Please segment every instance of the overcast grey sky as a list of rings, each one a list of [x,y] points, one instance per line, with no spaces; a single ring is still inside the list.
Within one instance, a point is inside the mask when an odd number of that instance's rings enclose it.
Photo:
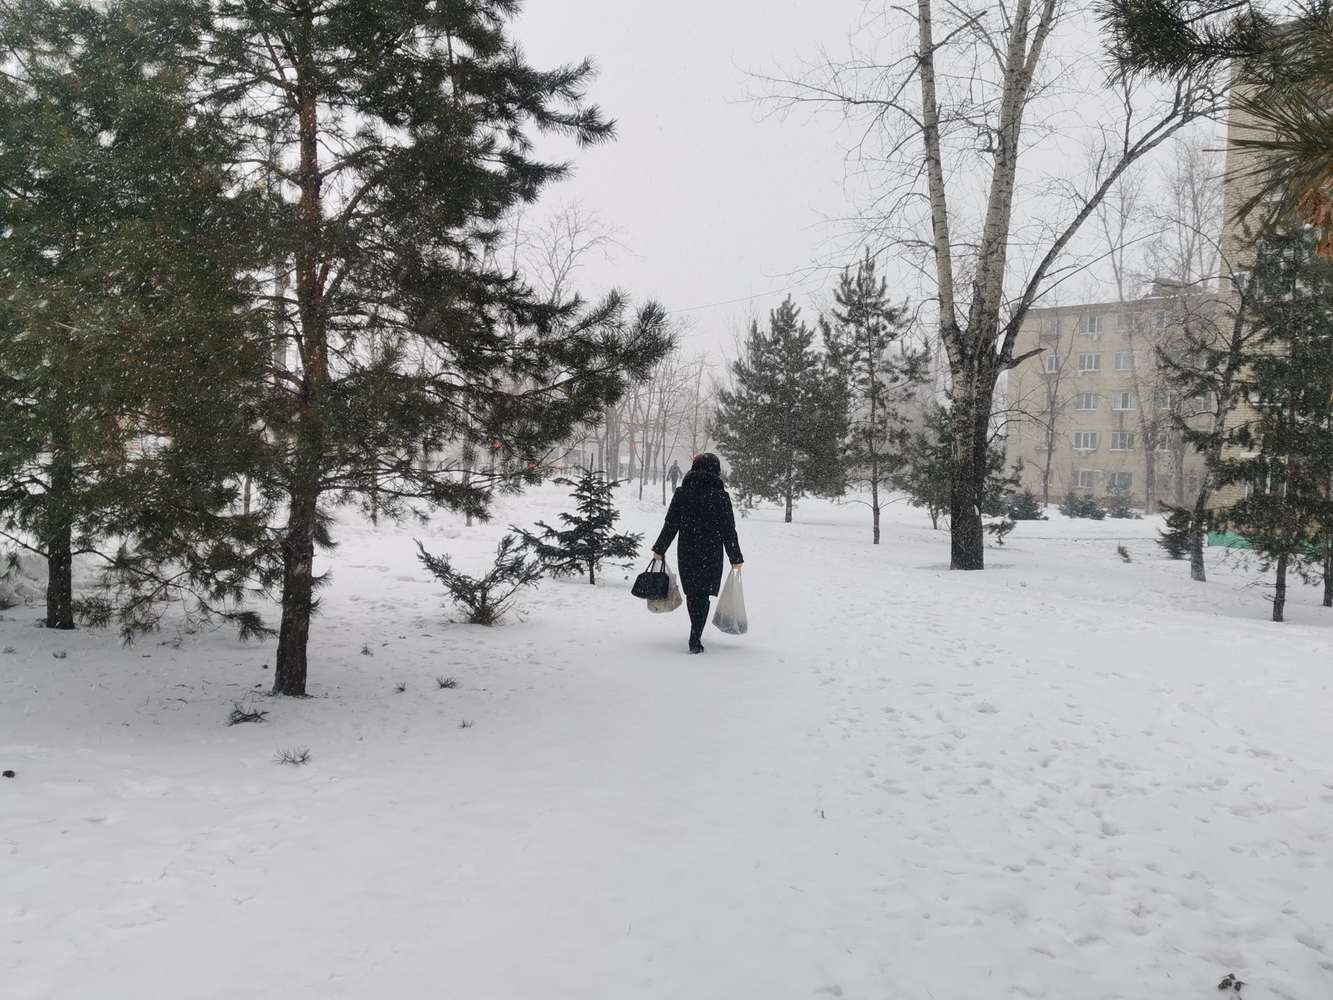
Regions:
[[[860,0],[673,0],[664,4],[629,0],[530,0],[513,28],[535,65],[543,68],[591,55],[601,71],[590,96],[619,122],[619,138],[611,145],[575,153],[576,177],[547,191],[543,204],[576,199],[618,228],[635,256],[623,253],[612,265],[590,259],[582,283],[594,290],[620,285],[637,298],[656,296],[669,310],[687,310],[699,327],[694,339],[702,349],[727,340],[727,322],[753,306],[763,313],[776,305],[793,272],[821,255],[822,219],[846,210],[840,132],[835,122],[794,119],[782,124],[748,101],[747,71],[794,67],[801,57],[813,57],[820,43],[837,50],[863,8]]]

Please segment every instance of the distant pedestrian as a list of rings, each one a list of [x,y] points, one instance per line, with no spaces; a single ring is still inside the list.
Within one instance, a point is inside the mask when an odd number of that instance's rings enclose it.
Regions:
[[[673,492],[676,488],[682,474],[681,470],[677,461],[674,460],[668,472],[668,476]]]
[[[679,534],[677,553],[680,584],[685,594],[691,624],[689,653],[703,653],[701,636],[708,617],[710,597],[718,594],[722,578],[724,548],[733,567],[739,568],[744,563],[738,541],[732,505],[721,478],[721,462],[715,454],[707,453],[695,457],[692,467],[673,496],[662,531],[653,547],[654,558],[661,561],[674,538]]]

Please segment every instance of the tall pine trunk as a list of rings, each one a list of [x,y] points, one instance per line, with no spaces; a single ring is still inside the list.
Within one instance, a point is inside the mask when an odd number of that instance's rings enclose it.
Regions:
[[[787,472],[785,488],[785,510],[784,523],[791,523],[792,519],[794,484],[794,468],[790,463]]]
[[[313,55],[313,10],[303,7],[304,22],[295,37],[295,64],[299,97],[300,197],[298,216],[303,236],[295,261],[295,271],[302,370],[298,419],[293,443],[292,474],[289,480],[289,519],[280,543],[283,557],[282,612],[273,693],[294,696],[306,695],[308,641],[314,604],[313,564],[324,441],[322,412],[328,375],[327,322],[320,269],[323,246],[322,178],[319,159],[320,135],[316,99],[318,84]]]
[[[1323,564],[1323,607],[1333,607],[1333,543],[1326,542]]]
[[[50,468],[49,490],[46,500],[43,546],[46,552],[48,567],[45,627],[52,629],[69,630],[75,627],[73,614],[72,574],[73,520],[71,511],[74,474],[73,462],[67,451],[60,447],[60,431],[54,436],[57,442]]]
[[[880,525],[881,513],[881,509],[879,501],[878,479],[876,474],[871,483],[872,502],[873,544],[880,545],[881,533]]]
[[[1272,621],[1277,622],[1284,622],[1284,611],[1287,592],[1287,575],[1289,555],[1284,552],[1278,556],[1276,563],[1276,577],[1273,604]]]
[[[283,564],[282,611],[273,692],[280,695],[305,696],[306,690],[308,641],[313,607],[314,578],[313,573],[314,543],[317,509],[317,499],[313,490],[292,494],[289,516],[282,543]]]
[[[51,468],[51,492],[47,498],[47,512],[46,537],[43,541],[47,556],[48,572],[45,627],[52,629],[69,630],[74,628],[72,585],[72,558],[73,528],[68,506],[73,485],[72,462],[62,456],[54,461]]]
[[[1205,527],[1206,507],[1208,491],[1208,476],[1205,475],[1195,506],[1189,529],[1190,573],[1192,582],[1206,582],[1206,574],[1204,560],[1204,552],[1206,537]]]
[[[880,512],[879,495],[880,461],[878,443],[875,438],[878,416],[878,379],[873,348],[867,346],[867,359],[868,383],[871,387],[870,394],[870,406],[867,439],[868,447],[871,457],[870,479],[871,483],[872,528],[873,544],[878,545],[880,541]]]
[[[986,385],[984,376],[973,372],[972,378],[956,380],[951,420],[952,452],[950,494],[951,570],[984,570],[984,539],[981,504],[987,471],[986,464],[992,385]]]

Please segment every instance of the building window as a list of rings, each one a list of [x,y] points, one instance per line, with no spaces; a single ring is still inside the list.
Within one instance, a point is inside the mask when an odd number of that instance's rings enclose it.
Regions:
[[[1043,412],[1053,412],[1059,409],[1059,403],[1058,394],[1051,392],[1047,392],[1044,396]]]
[[[1168,389],[1159,389],[1154,392],[1154,405],[1157,410],[1171,410],[1175,407],[1178,397],[1177,391]]]
[[[1197,475],[1189,475],[1187,478],[1187,489],[1192,493],[1197,495],[1197,493],[1200,487],[1200,477]]]
[[[1116,392],[1112,394],[1112,410],[1135,410],[1137,407],[1137,401],[1134,393],[1125,391],[1120,392]]]
[[[1132,451],[1134,446],[1134,434],[1130,432],[1120,431],[1115,431],[1110,434],[1110,449],[1113,451]]]
[[[1132,490],[1133,473],[1129,472],[1112,472],[1107,474],[1108,487],[1123,490]]]
[[[1119,313],[1117,316],[1116,329],[1120,331],[1125,331],[1133,328],[1133,314],[1129,313]]]
[[[1158,432],[1153,439],[1153,446],[1155,451],[1160,452],[1170,452],[1172,449],[1172,438],[1168,433]]]
[[[1075,398],[1075,408],[1079,410],[1094,411],[1098,409],[1098,394],[1094,393],[1078,393]]]
[[[1097,449],[1098,445],[1098,434],[1095,432],[1074,432],[1074,449],[1080,451],[1093,451]]]
[[[1137,369],[1137,355],[1133,352],[1117,352],[1115,356],[1115,370],[1120,371],[1129,371]]]
[[[1045,359],[1045,372],[1054,374],[1060,371],[1060,359],[1058,355],[1052,354],[1048,354]]]
[[[1084,315],[1080,317],[1079,328],[1081,334],[1088,335],[1094,335],[1103,333],[1103,327],[1104,317],[1100,315]]]
[[[1155,318],[1155,322],[1156,328],[1160,330],[1169,328],[1172,324],[1173,317],[1171,312],[1165,311],[1157,311]]]
[[[1058,336],[1061,331],[1061,319],[1057,316],[1049,318],[1045,321],[1044,330],[1046,334]]]
[[[1094,488],[1094,470],[1082,469],[1084,470],[1075,470],[1073,486],[1078,489],[1086,489],[1090,490]]]
[[[1170,473],[1155,474],[1152,478],[1153,485],[1156,491],[1160,493],[1170,493],[1174,479]]]
[[[1080,354],[1078,357],[1078,371],[1083,372],[1099,372],[1101,369],[1101,354]]]

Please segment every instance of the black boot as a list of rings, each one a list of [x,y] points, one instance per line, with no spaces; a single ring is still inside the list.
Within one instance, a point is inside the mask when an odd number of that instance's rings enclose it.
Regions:
[[[704,652],[704,647],[699,639],[691,637],[689,645],[689,652],[692,654],[699,654]]]

